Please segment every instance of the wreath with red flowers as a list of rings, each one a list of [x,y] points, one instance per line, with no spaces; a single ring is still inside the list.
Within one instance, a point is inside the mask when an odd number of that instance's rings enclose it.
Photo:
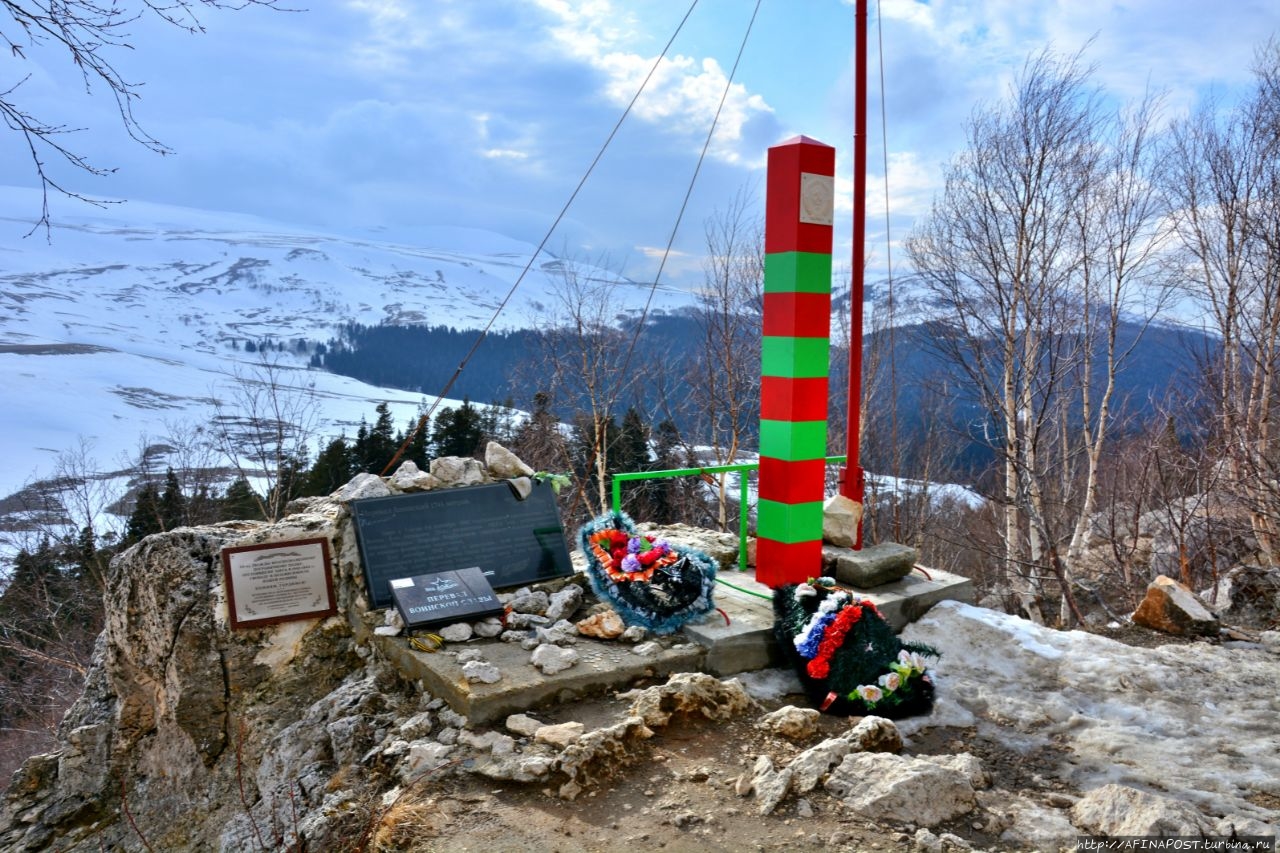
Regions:
[[[928,645],[902,642],[871,600],[861,599],[828,578],[821,578],[802,584],[787,584],[774,591],[775,637],[794,666],[810,701],[824,712],[842,716],[873,714],[893,718],[929,713],[935,689],[923,659],[940,655]]]

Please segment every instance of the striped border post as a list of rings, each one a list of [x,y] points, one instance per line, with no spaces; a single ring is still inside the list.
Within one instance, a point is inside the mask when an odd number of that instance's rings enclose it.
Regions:
[[[759,487],[757,522],[757,580],[773,587],[821,575],[827,425],[835,148],[800,135],[768,150],[767,168]]]

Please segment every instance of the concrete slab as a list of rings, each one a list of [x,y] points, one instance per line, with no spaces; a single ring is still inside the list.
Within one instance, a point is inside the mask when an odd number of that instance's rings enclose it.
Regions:
[[[425,691],[444,699],[452,709],[475,724],[493,723],[513,714],[548,705],[569,702],[582,697],[625,687],[641,677],[664,677],[676,672],[701,671],[708,651],[678,634],[658,640],[665,647],[653,656],[637,655],[632,644],[580,638],[574,647],[581,657],[577,665],[553,675],[544,675],[530,663],[531,652],[517,644],[493,640],[478,640],[450,645],[440,652],[424,653],[410,648],[405,637],[374,637],[382,653],[409,678],[420,681]],[[476,649],[502,672],[503,678],[494,684],[468,683],[455,654],[464,649]]]
[[[518,645],[494,639],[452,644],[438,653],[423,653],[410,648],[404,637],[374,637],[382,653],[408,677],[420,681],[427,692],[439,697],[474,724],[494,723],[508,715],[626,687],[640,678],[663,678],[675,672],[704,671],[723,677],[783,664],[783,659],[772,635],[772,590],[755,580],[754,572],[723,571],[716,589],[716,604],[729,615],[729,623],[716,611],[685,627],[682,632],[658,640],[663,648],[652,656],[637,655],[630,644],[581,638],[573,647],[581,654],[578,664],[555,675],[544,675],[530,663],[531,652]],[[858,593],[874,602],[896,631],[920,617],[936,602],[947,599],[974,603],[974,588],[970,579],[931,569],[928,578],[916,571],[901,580]],[[495,684],[468,683],[455,656],[462,649],[476,649],[502,672],[503,678]]]
[[[730,617],[728,623],[720,613],[714,612],[684,626],[683,634],[707,649],[705,671],[720,677],[782,665],[784,661],[772,639],[773,611],[771,602],[772,590],[755,580],[753,572],[744,573],[732,572],[719,572],[714,603]]]
[[[871,599],[894,630],[900,632],[906,625],[919,619],[935,604],[944,600],[953,600],[971,604],[977,603],[972,579],[935,569],[927,569],[929,575],[928,579],[917,570],[897,581],[865,591],[858,591],[863,597]]]

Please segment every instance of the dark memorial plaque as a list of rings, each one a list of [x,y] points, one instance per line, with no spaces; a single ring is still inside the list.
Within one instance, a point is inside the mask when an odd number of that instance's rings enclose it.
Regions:
[[[325,617],[337,613],[327,538],[314,538],[248,546],[223,548],[221,553],[228,603],[228,613],[232,629],[254,628],[285,621]]]
[[[393,605],[389,581],[478,566],[494,590],[570,575],[573,571],[564,540],[564,530],[550,485],[536,485],[527,499],[520,501],[506,482],[358,500],[351,503],[366,584],[373,609]]]
[[[462,621],[472,621],[503,612],[503,606],[494,594],[491,586],[479,567],[470,567],[466,569],[441,572],[409,578],[392,579],[389,583],[394,602],[406,626],[409,630]]]

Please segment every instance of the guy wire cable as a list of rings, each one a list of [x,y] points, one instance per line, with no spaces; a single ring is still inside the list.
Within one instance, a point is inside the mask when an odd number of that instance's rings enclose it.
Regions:
[[[651,307],[652,301],[677,235],[719,119],[734,79],[762,1],[757,0],[727,79],[726,84],[690,180],[649,291],[644,308],[634,330],[619,375],[625,375]],[[606,414],[616,402],[619,389],[615,388],[606,406]],[[593,463],[598,459],[601,448],[597,445],[593,450]],[[600,432],[596,429],[597,441]]]
[[[417,425],[381,472],[384,477],[400,458],[413,439],[424,427],[463,371],[468,361],[474,354],[543,250],[628,116],[640,96],[646,88],[699,1],[692,0],[691,4],[650,69],[640,86],[617,121],[592,161],[526,264],[473,344],[428,410],[420,417]]]

